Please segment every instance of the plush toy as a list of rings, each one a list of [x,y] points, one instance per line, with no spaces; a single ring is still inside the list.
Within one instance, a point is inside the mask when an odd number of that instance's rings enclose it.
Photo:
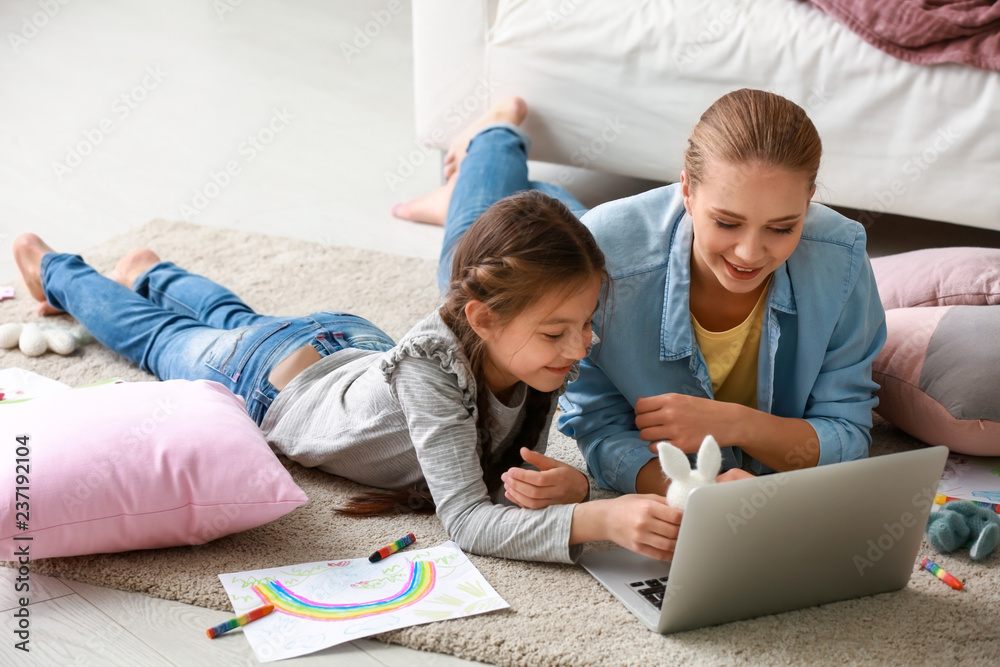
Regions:
[[[668,505],[677,509],[684,510],[689,493],[695,488],[714,483],[721,467],[721,451],[714,437],[707,435],[702,441],[697,458],[697,470],[692,471],[687,455],[678,448],[665,441],[658,442],[657,446],[661,466],[664,472],[671,480],[666,496]]]
[[[26,355],[32,357],[39,356],[49,350],[61,355],[70,355],[81,345],[91,342],[93,338],[81,325],[69,326],[50,323],[8,323],[0,325],[0,348],[9,349],[17,347]]]
[[[968,501],[949,501],[936,511],[932,512],[929,518],[926,531],[929,541],[934,548],[943,553],[950,553],[967,545],[970,550],[970,557],[974,560],[982,560],[992,553],[1000,541],[1000,516],[996,512]]]

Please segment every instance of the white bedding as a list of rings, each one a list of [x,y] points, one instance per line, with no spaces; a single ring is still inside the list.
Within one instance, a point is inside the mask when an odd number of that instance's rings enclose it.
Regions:
[[[703,110],[724,92],[745,86],[775,91],[801,104],[816,124],[824,143],[824,158],[819,177],[818,200],[877,212],[884,211],[1000,230],[1000,74],[957,65],[919,66],[899,61],[875,49],[819,10],[794,0],[714,0],[679,2],[668,0],[614,3],[591,0],[414,0],[415,81],[418,136],[426,143],[443,149],[466,122],[478,116],[498,97],[516,93],[527,99],[531,111],[525,126],[534,143],[531,158],[665,181],[677,180],[688,135]]]

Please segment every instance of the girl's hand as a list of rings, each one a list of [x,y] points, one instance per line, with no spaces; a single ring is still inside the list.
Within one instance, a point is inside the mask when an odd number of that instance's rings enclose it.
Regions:
[[[607,538],[624,547],[645,556],[662,560],[672,560],[683,512],[668,506],[663,496],[648,494],[627,494],[607,502],[613,504],[606,518]]]
[[[642,439],[651,442],[666,440],[686,453],[696,453],[706,434],[711,433],[720,444],[732,441],[726,429],[734,421],[731,411],[742,406],[683,394],[670,393],[656,396],[639,398],[635,403],[636,424]]]
[[[540,509],[551,505],[579,503],[585,499],[589,490],[589,482],[584,474],[567,464],[522,446],[520,452],[524,461],[538,468],[537,471],[514,467],[501,475],[505,490],[505,496],[513,502],[522,507],[532,509]]]

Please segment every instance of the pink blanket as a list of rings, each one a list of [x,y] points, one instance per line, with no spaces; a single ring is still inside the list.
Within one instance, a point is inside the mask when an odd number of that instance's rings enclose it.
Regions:
[[[808,0],[847,26],[867,41],[894,57],[918,64],[956,62],[987,70],[1000,71],[1000,3],[989,0]]]

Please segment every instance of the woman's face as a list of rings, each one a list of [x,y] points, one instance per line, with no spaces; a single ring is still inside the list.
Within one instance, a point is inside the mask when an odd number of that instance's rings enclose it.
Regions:
[[[683,194],[686,208],[693,220],[694,238],[692,252],[692,280],[705,289],[720,286],[730,293],[743,294],[755,291],[767,280],[768,276],[790,256],[798,244],[809,202],[815,190],[804,175],[784,169],[753,164],[738,165],[716,160],[706,164],[705,173],[710,175],[702,182],[693,187],[686,171],[681,174]]]

